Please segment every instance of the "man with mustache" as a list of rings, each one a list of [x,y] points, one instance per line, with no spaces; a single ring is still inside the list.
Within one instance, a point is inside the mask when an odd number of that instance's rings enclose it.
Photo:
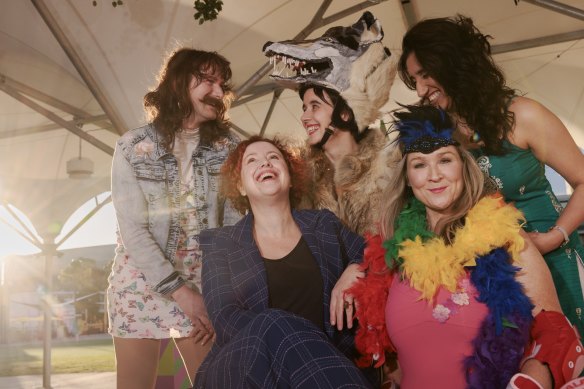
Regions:
[[[235,210],[219,195],[218,186],[219,171],[228,153],[239,141],[229,130],[225,114],[231,99],[230,81],[232,74],[229,63],[222,55],[212,52],[183,48],[171,54],[158,77],[158,85],[144,96],[144,106],[151,123],[125,133],[117,143],[112,166],[112,198],[118,222],[118,245],[109,280],[108,297],[109,333],[113,336],[117,366],[117,388],[153,388],[156,380],[161,339],[173,338],[186,366],[191,382],[198,367],[210,348],[214,334],[201,294],[201,252],[199,248],[199,235],[202,230],[236,223],[239,218]]]

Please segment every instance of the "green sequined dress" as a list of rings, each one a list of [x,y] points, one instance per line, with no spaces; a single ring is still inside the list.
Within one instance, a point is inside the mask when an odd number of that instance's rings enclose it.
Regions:
[[[504,146],[508,151],[505,155],[501,156],[486,155],[479,150],[473,152],[481,169],[493,179],[507,202],[511,202],[524,213],[527,222],[524,228],[527,232],[537,231],[546,232],[555,224],[562,210],[562,206],[553,192],[550,184],[545,175],[545,167],[529,149],[522,149],[505,141]],[[577,326],[580,334],[584,335],[584,301],[578,268],[578,261],[582,262],[584,255],[584,248],[575,230],[570,236],[570,242],[566,246],[558,248],[544,256],[546,262],[551,272],[564,314]]]

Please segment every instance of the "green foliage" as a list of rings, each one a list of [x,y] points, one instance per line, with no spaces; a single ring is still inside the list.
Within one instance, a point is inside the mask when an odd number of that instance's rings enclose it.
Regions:
[[[112,1],[112,3],[111,3],[114,8],[118,6],[124,5],[122,0],[114,0],[116,1]],[[97,0],[93,0],[92,3],[92,4],[95,8],[98,4]]]
[[[223,2],[222,0],[196,0],[194,3],[194,7],[197,12],[194,14],[194,18],[199,21],[200,26],[206,21],[212,21],[216,19],[220,11],[222,10]]]
[[[194,0],[194,7],[196,11],[194,15],[194,19],[199,21],[200,25],[207,21],[212,21],[217,19],[218,15],[222,10],[223,1],[221,0]],[[122,0],[115,0],[111,2],[111,3],[114,8],[120,6],[124,4]],[[98,4],[98,0],[92,0],[92,4],[95,8]]]
[[[74,291],[79,294],[87,294],[105,290],[107,286],[107,274],[103,268],[98,268],[94,259],[80,257],[72,260],[67,267],[63,268],[58,277],[59,286],[66,290]]]
[[[107,278],[108,272],[107,268],[97,268],[95,259],[84,258],[80,257],[72,260],[67,267],[63,268],[57,277],[57,284],[54,289],[74,292],[76,298],[82,298],[74,303],[77,312],[86,312],[88,316],[93,318],[102,316],[99,314],[101,297],[96,292],[104,292],[107,287]],[[87,296],[91,297],[85,298]]]

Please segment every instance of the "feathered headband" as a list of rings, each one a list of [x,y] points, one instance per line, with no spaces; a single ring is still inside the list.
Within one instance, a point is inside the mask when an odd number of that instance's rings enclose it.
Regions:
[[[454,131],[452,123],[449,117],[443,110],[430,106],[405,106],[407,111],[399,111],[394,113],[394,127],[398,132],[398,136],[396,140],[401,146],[404,154],[415,152],[420,152],[426,154],[431,153],[439,148],[459,144],[452,137]]]

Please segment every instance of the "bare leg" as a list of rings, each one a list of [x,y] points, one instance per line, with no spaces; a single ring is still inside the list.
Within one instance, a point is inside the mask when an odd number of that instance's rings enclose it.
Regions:
[[[160,340],[156,339],[148,339],[126,338],[113,337],[116,359],[117,383],[117,388],[124,389],[151,389],[155,387],[159,360]]]
[[[192,385],[194,382],[196,372],[210,349],[213,343],[210,341],[204,346],[194,341],[194,338],[188,337],[186,338],[176,338],[174,339],[182,358]]]

